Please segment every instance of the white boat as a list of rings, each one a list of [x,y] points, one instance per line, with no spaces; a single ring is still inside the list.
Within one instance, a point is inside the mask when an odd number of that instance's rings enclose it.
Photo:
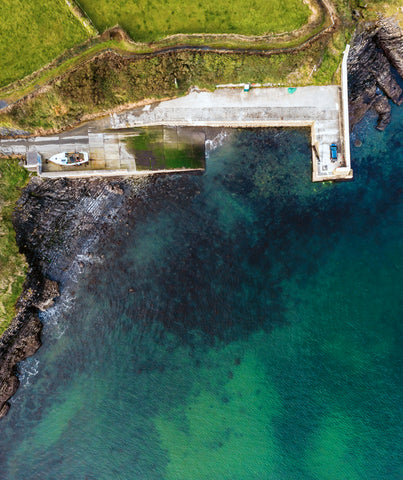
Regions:
[[[62,152],[57,154],[50,157],[49,161],[58,165],[65,166],[77,166],[89,162],[89,156],[87,152]]]

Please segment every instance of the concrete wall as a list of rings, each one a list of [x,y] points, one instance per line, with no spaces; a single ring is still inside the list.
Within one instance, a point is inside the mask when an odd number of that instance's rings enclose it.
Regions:
[[[346,45],[343,57],[341,74],[342,78],[342,83],[341,87],[342,91],[342,125],[344,145],[344,151],[346,168],[351,168],[350,140],[349,116],[348,105],[348,76],[347,61],[350,48],[350,45]]]

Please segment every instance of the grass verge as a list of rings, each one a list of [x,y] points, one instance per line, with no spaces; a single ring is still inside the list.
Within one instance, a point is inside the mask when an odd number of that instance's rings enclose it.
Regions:
[[[117,24],[121,25],[135,41],[146,42],[151,42],[173,34],[214,33],[212,34],[229,33],[248,35],[261,35],[269,33],[289,32],[298,28],[307,23],[310,12],[308,6],[301,0],[233,0],[230,4],[226,1],[208,0],[123,0],[112,2],[108,0],[79,0],[79,4],[86,12],[100,31]]]
[[[2,18],[0,41],[0,87],[26,75],[38,69],[59,55],[66,49],[84,41],[89,35],[81,24],[69,9],[64,0],[1,0],[1,20]]]
[[[15,304],[22,291],[22,286],[25,279],[27,264],[23,255],[19,253],[15,238],[15,231],[14,231],[11,218],[16,202],[20,196],[21,189],[27,184],[29,177],[29,173],[23,168],[18,165],[19,160],[13,159],[0,159],[0,336],[9,325],[15,314]]]

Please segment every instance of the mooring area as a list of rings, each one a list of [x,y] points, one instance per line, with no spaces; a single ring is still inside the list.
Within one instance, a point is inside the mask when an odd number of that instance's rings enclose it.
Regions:
[[[109,115],[82,125],[75,129],[52,136],[0,140],[0,155],[22,155],[27,157],[27,166],[45,177],[123,176],[171,171],[203,170],[205,166],[205,128],[212,127],[254,128],[265,127],[309,127],[311,131],[312,181],[344,180],[353,178],[350,160],[347,83],[344,67],[342,86],[322,86],[267,88],[253,86],[220,88],[210,92],[194,89],[184,97],[155,103]],[[57,165],[48,160],[60,152],[88,152],[89,162],[79,165],[73,164]],[[347,49],[343,65],[347,57]]]

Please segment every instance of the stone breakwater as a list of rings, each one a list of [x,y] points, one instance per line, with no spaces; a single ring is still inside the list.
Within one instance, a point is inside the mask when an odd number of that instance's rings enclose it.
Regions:
[[[39,318],[39,312],[51,307],[55,298],[59,295],[59,283],[63,288],[63,284],[85,266],[86,259],[90,263],[100,238],[105,238],[109,229],[127,215],[127,198],[136,198],[136,191],[152,180],[153,176],[142,180],[91,179],[69,181],[65,179],[49,180],[34,178],[23,191],[14,214],[13,222],[20,251],[25,254],[29,265],[29,269],[22,294],[17,304],[17,314],[9,328],[0,339],[0,417],[6,415],[10,407],[8,401],[16,391],[19,385],[17,364],[35,353],[41,344],[41,336],[42,324]]]
[[[403,104],[403,92],[399,82],[399,76],[403,80],[403,32],[395,20],[388,18],[372,23],[367,23],[360,26],[355,35],[351,46],[348,64],[349,80],[349,104],[350,124],[351,128],[361,120],[368,110],[372,109],[379,115],[377,126],[378,130],[383,130],[390,123],[391,109],[389,98],[397,105]]]

